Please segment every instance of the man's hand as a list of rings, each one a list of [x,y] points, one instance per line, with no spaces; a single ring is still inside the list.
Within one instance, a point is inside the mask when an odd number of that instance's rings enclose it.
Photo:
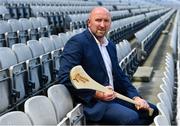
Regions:
[[[135,97],[134,100],[138,105],[136,105],[134,106],[138,109],[136,110],[143,109],[148,110],[150,107],[146,100],[143,99],[139,97]]]
[[[100,100],[106,101],[110,101],[114,99],[116,97],[115,92],[114,92],[112,87],[110,86],[106,86],[106,88],[110,89],[109,92],[105,92],[104,94],[104,92],[96,91],[95,98],[99,99]]]

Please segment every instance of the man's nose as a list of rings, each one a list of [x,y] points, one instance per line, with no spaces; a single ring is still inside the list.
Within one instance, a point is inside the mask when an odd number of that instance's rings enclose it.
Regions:
[[[105,26],[105,22],[103,21],[101,21],[100,26],[103,27]]]

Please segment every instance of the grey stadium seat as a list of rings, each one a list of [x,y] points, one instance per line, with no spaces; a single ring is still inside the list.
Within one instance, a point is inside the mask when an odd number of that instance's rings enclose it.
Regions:
[[[17,33],[18,43],[26,43],[26,42],[28,39],[28,33],[25,29],[24,31],[22,25],[19,21],[20,20],[14,19],[9,19],[8,22],[10,25],[12,29],[12,31]]]
[[[20,22],[22,26],[24,31],[28,32],[29,41],[30,40],[37,40],[39,38],[38,31],[37,29],[34,29],[30,20],[25,18],[20,18],[19,21]]]
[[[27,116],[28,115],[21,111],[11,111],[13,112],[9,112],[5,114],[0,117],[0,125],[10,125],[8,126],[13,125],[25,125],[32,126],[32,124],[30,118]]]
[[[4,47],[2,46],[6,47],[4,46],[9,47],[11,47],[9,46],[13,44],[16,42],[12,42],[10,45],[10,43],[7,39],[9,35],[10,32],[11,34],[11,28],[9,24],[8,25],[7,21],[5,21],[1,20],[0,23],[0,29],[1,27],[0,32],[0,47]]]
[[[73,109],[73,101],[69,92],[65,86],[60,84],[56,84],[58,85],[54,85],[49,88],[48,89],[48,98],[50,98],[55,108],[56,113],[58,121],[59,122],[65,117],[67,113]]]
[[[34,58],[36,57],[40,57],[40,60],[42,71],[43,85],[46,87],[48,87],[52,80],[52,68],[51,70],[52,65],[51,62],[52,64],[51,54],[49,53],[45,53],[44,49],[41,43],[36,40],[29,40],[27,43],[27,44],[30,48],[32,52]]]
[[[52,103],[48,97],[44,96],[35,96],[30,98],[25,102],[24,107],[25,114],[26,112],[31,119],[33,124],[34,125],[57,125],[57,120],[54,107]]]
[[[4,113],[3,112],[8,110],[12,103],[12,97],[10,97],[12,94],[11,87],[10,89],[11,85],[9,69],[9,67],[17,63],[16,57],[12,50],[10,48],[6,47],[0,47],[0,98],[1,96],[0,103],[0,113]]]
[[[85,123],[85,118],[83,112],[83,108],[82,104],[79,104],[74,107],[76,108],[73,108],[73,101],[71,96],[69,92],[65,86],[60,84],[59,84],[51,86],[48,90],[48,96],[51,100],[55,108],[56,113],[59,125],[61,124],[61,125],[65,123],[67,124],[74,125],[84,125]],[[68,119],[64,117],[67,116],[68,118]],[[58,98],[61,97],[61,99]],[[68,121],[69,119],[69,123]]]

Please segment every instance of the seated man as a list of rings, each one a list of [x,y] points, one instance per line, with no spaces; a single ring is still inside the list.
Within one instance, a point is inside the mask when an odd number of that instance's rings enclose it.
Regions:
[[[102,123],[100,124],[119,125],[148,125],[152,123],[155,116],[158,115],[158,110],[153,104],[149,103],[140,97],[137,91],[128,78],[122,71],[118,63],[115,44],[106,38],[105,36],[110,28],[111,22],[111,17],[110,13],[106,8],[102,7],[95,7],[91,12],[88,19],[87,23],[88,27],[85,31],[72,37],[67,43],[64,48],[62,55],[60,59],[60,63],[59,82],[67,87],[71,93],[74,98],[76,102],[81,102],[84,106],[84,112],[88,121]],[[71,69],[77,65],[81,65],[90,77],[99,83],[113,90],[109,93],[105,93],[88,89],[84,90],[78,90],[73,87],[70,80],[69,75]],[[115,98],[115,91],[132,99],[139,105],[135,105]],[[154,109],[153,115],[151,116],[148,115],[148,110],[150,107]]]

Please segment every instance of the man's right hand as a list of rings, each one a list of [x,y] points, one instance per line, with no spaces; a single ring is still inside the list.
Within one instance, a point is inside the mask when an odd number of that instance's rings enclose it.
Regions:
[[[116,97],[115,93],[112,88],[111,86],[105,86],[110,89],[109,91],[104,93],[105,92],[97,91],[96,90],[95,98],[99,99],[100,100],[106,101],[110,101],[114,99]]]

